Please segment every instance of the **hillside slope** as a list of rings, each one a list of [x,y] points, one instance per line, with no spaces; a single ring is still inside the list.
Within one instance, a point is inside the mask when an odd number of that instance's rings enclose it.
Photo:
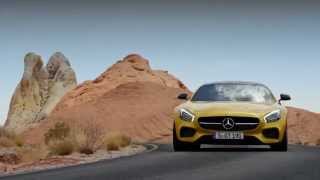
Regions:
[[[288,115],[288,128],[289,142],[292,144],[297,144],[316,145],[320,145],[320,114],[297,108],[292,107],[288,107],[289,114]]]
[[[126,57],[112,66],[93,81],[87,81],[68,93],[58,104],[46,121],[42,122],[37,126],[25,132],[26,140],[31,143],[36,143],[41,142],[43,135],[55,122],[62,121],[70,123],[77,123],[90,122],[94,123],[108,131],[119,131],[131,137],[137,141],[147,141],[171,136],[172,120],[172,116],[173,108],[182,102],[176,98],[179,93],[185,92],[190,93],[184,84],[166,71],[152,70],[147,59],[135,54]]]
[[[82,104],[89,102],[94,101],[107,92],[113,89],[122,84],[133,82],[152,82],[161,85],[161,86],[175,88],[184,90],[189,91],[185,85],[179,80],[170,74],[166,71],[157,70],[153,70],[150,66],[148,60],[137,54],[131,54],[120,60],[109,68],[93,81],[86,81],[80,85],[75,89],[67,94],[59,104],[56,109],[56,111],[70,107],[76,106]]]

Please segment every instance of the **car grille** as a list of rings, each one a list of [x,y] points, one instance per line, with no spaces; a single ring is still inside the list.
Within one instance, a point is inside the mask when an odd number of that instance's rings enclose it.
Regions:
[[[227,117],[223,116],[219,117],[202,117],[198,118],[199,126],[205,129],[215,130],[232,131],[239,131],[256,129],[259,125],[260,120],[258,118],[250,117]],[[233,123],[233,127],[231,128],[225,128],[223,124],[223,123],[226,119],[227,118],[232,119]]]

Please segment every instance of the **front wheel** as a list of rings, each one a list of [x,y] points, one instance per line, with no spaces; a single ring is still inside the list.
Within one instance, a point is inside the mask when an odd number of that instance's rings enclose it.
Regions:
[[[286,152],[288,149],[288,143],[287,130],[286,130],[283,140],[279,143],[271,145],[271,150],[273,151],[277,151]]]
[[[174,127],[173,132],[173,148],[175,152],[188,151],[196,151],[200,150],[200,144],[191,143],[183,142],[179,140],[178,139],[176,135],[176,131]]]

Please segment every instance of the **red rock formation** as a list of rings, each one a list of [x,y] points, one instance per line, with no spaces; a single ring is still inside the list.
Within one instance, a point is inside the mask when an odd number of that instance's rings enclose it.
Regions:
[[[320,145],[320,114],[318,113],[314,113],[306,110],[290,107],[288,109],[288,130],[289,142],[292,144],[297,144],[316,145]]]
[[[86,121],[93,121],[108,131],[120,131],[139,141],[146,141],[171,136],[171,130],[173,122],[171,115],[175,106],[182,102],[176,98],[179,93],[184,92],[190,92],[183,83],[165,71],[155,71],[150,68],[149,61],[138,55],[134,54],[126,57],[115,64],[93,81],[86,81],[73,90],[68,93],[57,106],[49,118],[39,126],[26,132],[26,136],[31,138],[30,142],[39,142],[44,132],[57,121],[62,121],[76,123],[80,123]]]

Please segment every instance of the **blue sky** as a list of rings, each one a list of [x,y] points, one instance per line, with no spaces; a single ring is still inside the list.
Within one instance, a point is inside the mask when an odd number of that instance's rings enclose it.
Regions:
[[[27,1],[5,0],[0,2],[0,50],[1,54],[0,79],[0,120],[5,120],[11,96],[23,73],[23,56],[30,51],[40,54],[45,61],[56,51],[61,51],[69,58],[77,74],[79,82],[94,78],[119,59],[132,52],[138,53],[149,59],[153,68],[167,70],[179,78],[194,90],[203,83],[224,80],[236,80],[257,81],[267,84],[277,96],[280,92],[291,93],[293,100],[290,105],[296,106],[318,112],[320,111],[320,79],[320,35],[320,17],[319,4],[310,2],[268,1],[261,1],[254,3],[250,1],[184,1],[184,3],[168,1],[134,1],[100,1],[96,0],[90,1],[39,1],[33,0]]]

